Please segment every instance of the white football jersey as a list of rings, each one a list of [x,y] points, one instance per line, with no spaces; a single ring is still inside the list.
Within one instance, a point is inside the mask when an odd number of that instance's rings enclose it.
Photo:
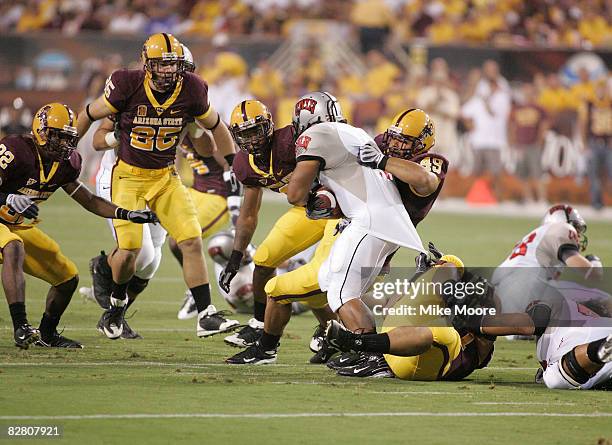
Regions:
[[[101,161],[100,168],[101,169],[108,170],[112,170],[112,169],[116,162],[117,157],[114,149],[108,149],[104,154]]]
[[[359,147],[369,144],[376,144],[364,130],[342,123],[330,122],[313,125],[300,136],[296,144],[296,155],[298,160],[315,159],[322,161],[319,177],[321,183],[332,190],[344,215],[351,220],[351,225],[357,225],[373,236],[392,243],[419,251],[424,251],[421,240],[410,218],[403,205],[398,191],[391,175],[383,171],[364,167],[358,164],[357,159]]]

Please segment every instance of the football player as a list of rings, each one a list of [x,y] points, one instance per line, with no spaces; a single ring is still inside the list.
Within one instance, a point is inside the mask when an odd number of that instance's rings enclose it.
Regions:
[[[17,346],[26,349],[34,342],[41,346],[71,348],[82,348],[80,343],[58,334],[56,329],[62,315],[66,309],[78,284],[78,272],[74,263],[64,256],[56,242],[37,227],[38,204],[47,200],[60,187],[88,211],[103,217],[127,221],[138,224],[158,222],[152,211],[129,211],[93,194],[78,180],[82,160],[76,149],[78,138],[75,113],[68,106],[58,103],[49,103],[38,110],[33,119],[31,134],[10,136],[0,140],[0,245],[2,252],[2,281],[14,328],[14,341]],[[25,307],[25,287],[24,272],[45,281],[51,285],[39,329],[35,329],[28,323]],[[31,224],[24,223],[25,219],[33,220]]]
[[[175,165],[176,148],[187,125],[194,120],[210,131],[220,152],[231,165],[235,153],[231,135],[218,114],[208,102],[208,85],[196,75],[185,71],[183,47],[173,35],[159,32],[149,37],[143,46],[142,55],[144,70],[120,70],[113,73],[108,80],[103,95],[85,107],[78,122],[79,134],[84,134],[93,121],[119,113],[120,142],[117,155],[118,160],[113,169],[111,192],[112,200],[121,205],[145,205],[157,212],[162,225],[176,241],[183,258],[183,273],[185,281],[195,300],[198,312],[196,334],[203,337],[230,330],[237,326],[237,321],[225,319],[211,303],[208,275],[202,250],[201,231],[195,207],[187,189],[180,180]],[[113,278],[110,308],[106,312],[103,329],[108,338],[116,339],[122,334],[124,308],[127,303],[127,289],[135,271],[135,262],[142,244],[142,227],[131,224],[114,223],[118,246],[110,261]]]
[[[575,208],[565,204],[558,204],[549,209],[542,220],[542,224],[519,241],[505,260],[494,272],[491,281],[495,286],[502,305],[502,312],[523,312],[535,300],[546,291],[551,279],[556,278],[563,269],[567,267],[580,271],[588,279],[598,279],[602,273],[602,262],[594,255],[583,256],[580,252],[584,251],[589,243],[586,234],[587,224]]]
[[[387,257],[396,251],[400,246],[423,252],[423,246],[409,215],[404,207],[396,185],[391,176],[379,170],[361,166],[358,161],[360,149],[366,146],[377,147],[373,139],[364,131],[342,122],[326,122],[317,111],[322,108],[324,115],[333,115],[338,106],[336,100],[322,100],[328,93],[317,93],[304,96],[296,103],[294,120],[298,136],[296,147],[297,165],[290,182],[287,194],[289,202],[295,205],[306,205],[313,182],[317,177],[320,183],[332,190],[343,213],[351,223],[338,236],[319,272],[319,284],[327,293],[327,300],[332,310],[338,314],[346,327],[351,330],[363,329],[367,333],[375,330],[372,313],[360,299],[380,272]],[[440,185],[437,176],[417,163],[410,163],[410,173],[405,180],[419,193],[425,195],[430,194]],[[366,277],[361,273],[367,268]]]
[[[358,361],[346,366],[333,367],[339,375],[351,377],[395,377],[406,380],[426,381],[463,379],[477,369],[485,367],[491,359],[493,354],[495,337],[447,326],[427,327],[421,324],[439,324],[432,319],[422,320],[414,319],[410,316],[402,316],[388,315],[383,322],[382,333],[352,333],[336,321],[330,322],[326,330],[326,341],[338,349],[348,352],[365,352]],[[435,266],[419,276],[419,280],[445,283],[449,280],[468,282],[473,282],[481,279],[466,271],[462,261],[454,255],[444,255],[436,262]],[[437,304],[445,307],[445,301],[436,295],[418,295],[400,298],[394,305],[397,309],[405,303],[404,298],[414,301],[418,301],[420,305]],[[487,285],[488,298],[492,301],[494,292],[491,286]]]
[[[259,101],[247,100],[237,105],[232,112],[230,129],[236,142],[241,149],[236,156],[233,167],[237,178],[245,186],[244,199],[236,225],[236,233],[233,250],[228,263],[220,277],[219,284],[228,293],[231,281],[238,271],[246,249],[255,231],[264,188],[284,194],[296,164],[294,126],[289,126],[275,130],[271,115],[266,106]],[[283,328],[291,314],[291,302],[304,298],[308,300],[323,329],[332,314],[326,307],[326,302],[316,280],[316,275],[302,279],[298,270],[273,278],[276,268],[288,259],[324,238],[327,221],[309,219],[303,207],[293,207],[278,220],[266,238],[259,246],[254,255],[255,268],[253,274],[254,316],[241,331],[224,339],[228,344],[241,347],[251,347],[264,333],[264,318],[268,319],[267,301],[283,300]],[[231,364],[250,363],[271,363],[277,359],[275,354],[252,358],[253,350],[249,350],[246,354],[240,353],[227,360]]]

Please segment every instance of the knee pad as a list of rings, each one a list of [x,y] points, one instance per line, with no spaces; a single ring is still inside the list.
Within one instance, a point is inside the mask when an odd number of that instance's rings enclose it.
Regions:
[[[584,384],[590,379],[591,375],[582,368],[578,362],[575,353],[575,349],[573,349],[565,354],[560,361],[559,367],[564,376],[568,378],[569,380],[577,383],[577,385]],[[566,365],[567,371],[563,368],[564,363]]]
[[[547,388],[552,389],[578,389],[580,384],[569,377],[562,368],[561,360],[556,362],[549,365],[544,372],[542,376],[543,381]]]
[[[537,337],[541,336],[545,331],[550,321],[551,312],[551,308],[546,305],[539,303],[530,306],[526,311],[532,320],[534,324],[535,328],[534,332]]]
[[[149,282],[149,280],[140,278],[138,276],[134,275],[130,280],[128,284],[128,291],[132,292],[136,294],[139,294],[143,292],[147,286]]]

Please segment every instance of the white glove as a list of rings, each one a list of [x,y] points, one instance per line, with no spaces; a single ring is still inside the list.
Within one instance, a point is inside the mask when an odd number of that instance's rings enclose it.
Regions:
[[[380,151],[379,147],[374,144],[369,143],[360,147],[359,146],[358,161],[359,164],[370,168],[384,170],[389,157],[385,155]]]
[[[32,219],[37,217],[39,212],[37,204],[30,198],[24,195],[14,194],[9,194],[6,200],[6,204],[13,210],[18,213],[22,214],[24,217]]]

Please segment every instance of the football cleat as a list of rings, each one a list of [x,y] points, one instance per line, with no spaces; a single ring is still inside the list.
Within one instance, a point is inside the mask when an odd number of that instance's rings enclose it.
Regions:
[[[198,314],[196,304],[190,290],[185,291],[185,297],[181,307],[177,315],[178,319],[183,320],[189,319],[197,316]]]
[[[325,341],[325,327],[321,326],[322,325],[317,325],[314,332],[309,345],[310,350],[314,353],[319,352],[322,348],[323,344]]]
[[[230,314],[226,311],[217,311],[214,305],[209,305],[206,309],[198,314],[196,333],[198,337],[206,337],[235,329],[240,323],[236,320],[227,319],[223,316]]]
[[[601,361],[605,363],[612,362],[612,334],[609,334],[605,341],[600,347],[598,351],[598,356]]]
[[[321,344],[321,349],[312,356],[309,361],[312,364],[319,364],[326,363],[336,354],[340,351],[333,347],[329,345],[324,341]]]
[[[124,315],[125,308],[124,307],[127,303],[127,298],[123,300],[116,299],[111,297],[110,299],[111,305],[104,313],[99,323],[102,333],[110,339],[116,339],[121,337],[123,331]]]
[[[36,342],[40,338],[40,334],[39,330],[26,323],[18,327],[14,332],[14,340],[16,346],[22,349],[28,349],[29,345]]]
[[[258,365],[275,363],[277,359],[277,349],[266,351],[262,349],[258,342],[257,342],[246,349],[231,357],[225,360],[227,364],[234,364],[236,365],[241,364]]]
[[[251,318],[246,325],[239,331],[231,335],[224,338],[224,342],[232,346],[244,348],[253,345],[261,336],[263,332],[264,323],[259,321],[254,318]]]
[[[349,331],[341,324],[338,321],[332,320],[327,323],[325,334],[325,341],[331,346],[341,351],[348,352],[356,352],[353,348],[354,344],[361,344],[361,334],[356,334]]]
[[[389,366],[382,354],[369,354],[353,366],[339,368],[336,373],[341,376],[354,377],[386,378],[394,378],[395,376]]]
[[[362,359],[362,353],[344,352],[336,357],[327,361],[326,365],[331,369],[336,370],[340,368],[356,365],[355,364]]]
[[[42,347],[66,348],[73,349],[83,349],[83,345],[76,341],[63,336],[56,331],[49,337],[41,337],[35,344]]]
[[[99,255],[91,259],[89,265],[93,283],[92,288],[94,297],[100,306],[104,309],[108,309],[110,305],[110,298],[112,291],[112,272],[107,261],[107,256],[103,250]]]
[[[135,331],[130,327],[125,319],[123,321],[123,327],[121,337],[123,339],[141,339],[143,338],[139,333]]]

